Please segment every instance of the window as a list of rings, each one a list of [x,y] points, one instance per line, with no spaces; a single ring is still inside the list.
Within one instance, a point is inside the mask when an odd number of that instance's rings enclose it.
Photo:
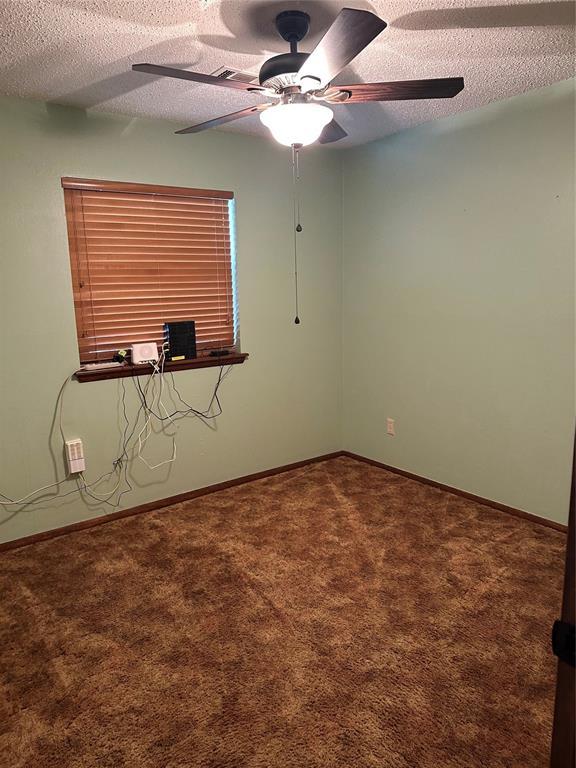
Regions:
[[[195,320],[198,351],[206,353],[211,349],[233,348],[236,343],[235,284],[234,275],[234,200],[231,192],[64,178],[62,182],[65,198],[79,351],[81,363],[110,360],[116,350],[144,341],[163,342],[163,324],[170,321]]]

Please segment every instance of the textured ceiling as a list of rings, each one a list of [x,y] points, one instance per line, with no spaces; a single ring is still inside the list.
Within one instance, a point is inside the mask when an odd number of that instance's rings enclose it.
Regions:
[[[452,100],[394,102],[335,107],[338,119],[351,136],[336,146],[359,144],[438,117],[473,108],[570,77],[574,74],[574,3],[562,1],[489,3],[485,0],[363,1],[333,2],[329,0],[292,1],[286,0],[25,0],[0,0],[0,93],[35,98],[97,110],[195,123],[259,102],[255,95],[130,72],[131,64],[141,62],[164,64],[210,73],[224,66],[255,73],[265,59],[288,48],[274,33],[273,18],[281,10],[298,7],[312,16],[311,31],[301,50],[310,50],[343,5],[372,10],[390,25],[339,77],[338,82],[374,81],[463,75],[466,89]],[[257,117],[250,117],[223,129],[266,134]],[[194,141],[194,135],[181,137],[183,142]]]

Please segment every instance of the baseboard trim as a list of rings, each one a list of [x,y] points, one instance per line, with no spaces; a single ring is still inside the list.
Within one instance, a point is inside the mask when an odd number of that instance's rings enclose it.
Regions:
[[[551,528],[567,534],[568,526],[500,503],[447,485],[402,469],[397,468],[375,460],[344,450],[340,454],[348,457],[386,470],[391,472],[470,500],[531,522]]]
[[[207,486],[126,509],[121,510],[6,542],[0,543],[0,553],[16,549],[91,528],[117,520],[166,507],[249,482],[280,474],[312,464],[344,456],[388,471],[467,499],[528,521],[554,529],[567,534],[567,526],[547,519],[462,490],[416,474],[346,450],[342,450],[314,457],[278,467],[265,470]]]
[[[6,542],[0,543],[0,553],[16,549],[37,543],[95,527],[117,520],[169,506],[213,493],[222,490],[253,481],[276,475],[312,464],[321,462],[342,456],[343,452],[337,451],[254,473],[218,483],[133,507],[88,519]]]

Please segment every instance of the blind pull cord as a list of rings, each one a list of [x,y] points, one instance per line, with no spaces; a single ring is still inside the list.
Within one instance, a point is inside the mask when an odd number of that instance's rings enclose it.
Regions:
[[[300,179],[299,168],[299,156],[300,144],[292,144],[292,154],[293,196],[293,214],[294,236],[294,267],[295,289],[295,315],[294,324],[300,324],[299,311],[298,288],[298,250],[297,237],[302,231],[300,219],[299,177]]]

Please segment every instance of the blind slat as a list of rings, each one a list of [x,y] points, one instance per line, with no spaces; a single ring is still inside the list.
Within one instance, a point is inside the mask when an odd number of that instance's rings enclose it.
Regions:
[[[83,203],[84,215],[89,218],[92,213],[100,213],[104,211],[115,213],[127,213],[134,212],[134,215],[140,215],[153,214],[179,216],[188,215],[199,218],[205,218],[213,220],[224,218],[225,207],[220,205],[214,206],[199,204],[188,204],[181,200],[176,204],[165,203],[160,200],[142,201],[131,199],[125,202],[112,199],[102,199],[91,202],[83,197]]]
[[[149,207],[159,205],[174,207],[197,207],[221,209],[227,205],[227,201],[222,199],[206,197],[186,196],[179,197],[168,194],[156,194],[152,195],[148,193],[139,194],[134,192],[128,193],[122,191],[116,192],[99,191],[82,191],[82,198],[88,204],[99,204],[107,202],[122,206],[138,204]]]
[[[109,206],[100,206],[77,216],[80,220],[97,223],[109,220],[115,222],[124,221],[128,223],[148,223],[157,222],[168,225],[171,223],[188,224],[196,226],[213,226],[222,222],[223,216],[218,212],[186,211],[181,212],[170,210],[164,210],[156,211],[152,209],[134,208],[121,209]]]
[[[120,299],[104,299],[93,306],[92,311],[94,317],[105,313],[121,315],[160,315],[177,309],[181,311],[188,309],[190,302],[184,296],[182,299],[176,298],[172,299],[168,302],[163,301],[162,298],[153,298],[141,300],[132,298]],[[227,302],[215,298],[210,305],[204,302],[195,302],[195,319],[200,318],[204,311],[215,306],[228,307]]]
[[[176,298],[188,297],[192,298],[213,297],[219,293],[219,289],[224,287],[230,290],[233,286],[233,280],[203,280],[202,282],[186,281],[174,285],[164,284],[160,287],[156,281],[151,282],[139,281],[127,286],[123,280],[98,282],[92,281],[92,290],[88,289],[85,284],[74,289],[75,298],[79,301],[90,301],[92,296],[99,298],[122,298],[126,296],[132,296],[136,298],[142,298],[147,295],[165,298],[172,296]]]
[[[148,330],[131,332],[129,337],[121,333],[113,333],[102,336],[88,336],[78,342],[85,349],[91,349],[97,354],[103,345],[115,351],[125,346],[129,346],[133,343],[140,343],[146,341],[156,341],[157,344],[161,344],[163,340],[163,334],[158,334]],[[233,344],[233,330],[231,325],[226,328],[218,324],[203,327],[203,338],[196,344],[201,344],[205,345],[217,339],[230,339],[230,344]]]

